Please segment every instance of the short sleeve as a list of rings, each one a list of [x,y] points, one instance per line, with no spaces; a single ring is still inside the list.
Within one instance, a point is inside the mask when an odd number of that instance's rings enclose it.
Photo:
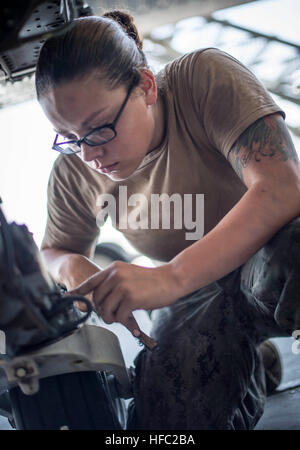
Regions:
[[[193,96],[193,101],[198,113],[207,136],[212,146],[221,151],[226,158],[233,144],[238,138],[252,123],[266,115],[278,112],[285,118],[285,114],[274,101],[261,82],[244,65],[228,54],[217,49],[206,49],[192,55],[191,73],[189,79],[192,84]]]
[[[48,184],[48,201],[47,208],[48,214],[45,235],[42,243],[42,247],[55,247],[82,254],[89,250],[94,243],[99,235],[99,230],[97,226],[94,211],[94,206],[96,202],[93,190],[84,178],[84,172],[79,171],[75,164],[70,163],[73,156],[63,157],[60,156],[56,161],[51,172]],[[75,154],[74,156],[79,159]]]

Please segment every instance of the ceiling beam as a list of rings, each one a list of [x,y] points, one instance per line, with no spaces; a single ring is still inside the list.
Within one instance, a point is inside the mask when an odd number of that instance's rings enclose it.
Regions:
[[[209,15],[218,10],[256,1],[258,0],[173,0],[140,0],[136,1],[132,0],[123,0],[120,7],[116,6],[121,3],[110,0],[87,0],[93,10],[95,15],[102,15],[105,11],[113,9],[128,9],[133,15],[137,26],[142,35],[147,35],[156,27],[167,24],[174,23],[180,20],[195,16]]]

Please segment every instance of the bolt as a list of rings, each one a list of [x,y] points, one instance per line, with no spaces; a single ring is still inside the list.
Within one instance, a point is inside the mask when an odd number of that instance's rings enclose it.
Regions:
[[[16,377],[21,378],[25,377],[27,374],[27,370],[25,368],[21,367],[20,367],[16,369],[15,372]]]

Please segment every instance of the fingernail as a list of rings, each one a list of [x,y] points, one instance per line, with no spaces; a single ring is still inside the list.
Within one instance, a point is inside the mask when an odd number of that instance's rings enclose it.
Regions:
[[[140,330],[136,329],[134,329],[133,332],[132,332],[135,337],[139,337],[141,333]]]

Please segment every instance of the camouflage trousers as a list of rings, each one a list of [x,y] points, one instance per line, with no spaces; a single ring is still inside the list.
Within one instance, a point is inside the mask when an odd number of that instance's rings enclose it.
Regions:
[[[300,218],[297,218],[281,229],[273,238],[242,266],[225,277],[179,300],[173,305],[154,311],[152,337],[157,340],[159,345],[154,351],[142,350],[135,360],[134,400],[129,407],[128,429],[166,429],[170,430],[217,429],[253,429],[263,412],[265,400],[265,378],[261,358],[256,348],[261,342],[271,337],[290,336],[295,329],[300,329]]]

